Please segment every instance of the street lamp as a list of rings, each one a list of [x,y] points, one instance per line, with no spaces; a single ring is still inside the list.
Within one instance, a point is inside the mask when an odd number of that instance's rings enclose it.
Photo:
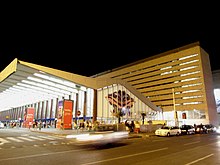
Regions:
[[[175,126],[178,126],[178,117],[176,109],[175,98],[175,92],[173,87],[172,90],[173,98],[173,102],[174,116]]]
[[[56,129],[57,119],[57,118],[55,118],[54,126]]]
[[[144,125],[144,119],[146,115],[147,114],[143,112],[141,113],[142,119],[142,125]]]

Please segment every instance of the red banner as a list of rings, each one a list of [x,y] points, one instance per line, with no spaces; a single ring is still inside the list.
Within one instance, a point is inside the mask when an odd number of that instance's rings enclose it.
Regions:
[[[63,101],[59,101],[58,106],[57,123],[56,128],[65,129],[72,129],[72,115],[73,105],[73,101],[71,100],[61,100]]]
[[[25,109],[24,116],[24,123],[23,124],[25,128],[29,128],[33,126],[34,116],[34,108],[33,107],[29,107]]]
[[[72,116],[73,102],[72,100],[64,100],[64,107],[63,105],[64,109],[63,107],[64,112],[63,121],[63,128],[66,129],[71,129],[72,127]]]

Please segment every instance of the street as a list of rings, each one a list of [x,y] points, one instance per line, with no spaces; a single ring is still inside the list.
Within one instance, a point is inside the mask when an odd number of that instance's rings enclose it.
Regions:
[[[28,130],[10,129],[0,129],[0,165],[37,165],[41,164],[48,165],[60,164],[67,165],[108,165],[112,164],[117,165],[156,165],[160,164],[167,165],[165,164],[174,165],[197,165],[206,164],[215,165],[219,163],[220,159],[218,155],[220,155],[220,135],[214,134],[206,134],[186,135],[167,137],[159,137],[155,136],[140,138],[125,139],[120,142],[106,145],[77,145],[74,139],[68,139],[64,136],[58,136],[36,132],[32,132]]]

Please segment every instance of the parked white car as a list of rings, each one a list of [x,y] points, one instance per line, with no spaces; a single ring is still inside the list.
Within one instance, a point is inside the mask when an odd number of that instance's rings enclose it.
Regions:
[[[176,135],[178,135],[176,136],[181,135],[181,129],[177,126],[164,126],[160,128],[155,131],[155,135],[160,136],[172,136]]]

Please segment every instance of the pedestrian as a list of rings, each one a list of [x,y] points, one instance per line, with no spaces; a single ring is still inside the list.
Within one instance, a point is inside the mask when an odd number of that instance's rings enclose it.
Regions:
[[[60,129],[63,130],[64,129],[64,125],[62,121],[61,124]]]
[[[35,121],[35,129],[39,128],[38,127],[38,123],[39,122]]]
[[[87,119],[86,124],[86,129],[89,130],[89,121]]]
[[[197,127],[197,126],[195,123],[194,125],[195,131]]]
[[[132,120],[130,125],[131,131],[129,132],[134,132],[135,125],[133,120]]]
[[[92,123],[93,122],[89,121],[89,131],[93,130],[92,129]]]
[[[30,129],[32,125],[32,122],[30,120],[28,126],[29,126],[29,130]]]
[[[37,124],[39,125],[39,130],[41,130],[42,126],[42,122],[41,121]]]

